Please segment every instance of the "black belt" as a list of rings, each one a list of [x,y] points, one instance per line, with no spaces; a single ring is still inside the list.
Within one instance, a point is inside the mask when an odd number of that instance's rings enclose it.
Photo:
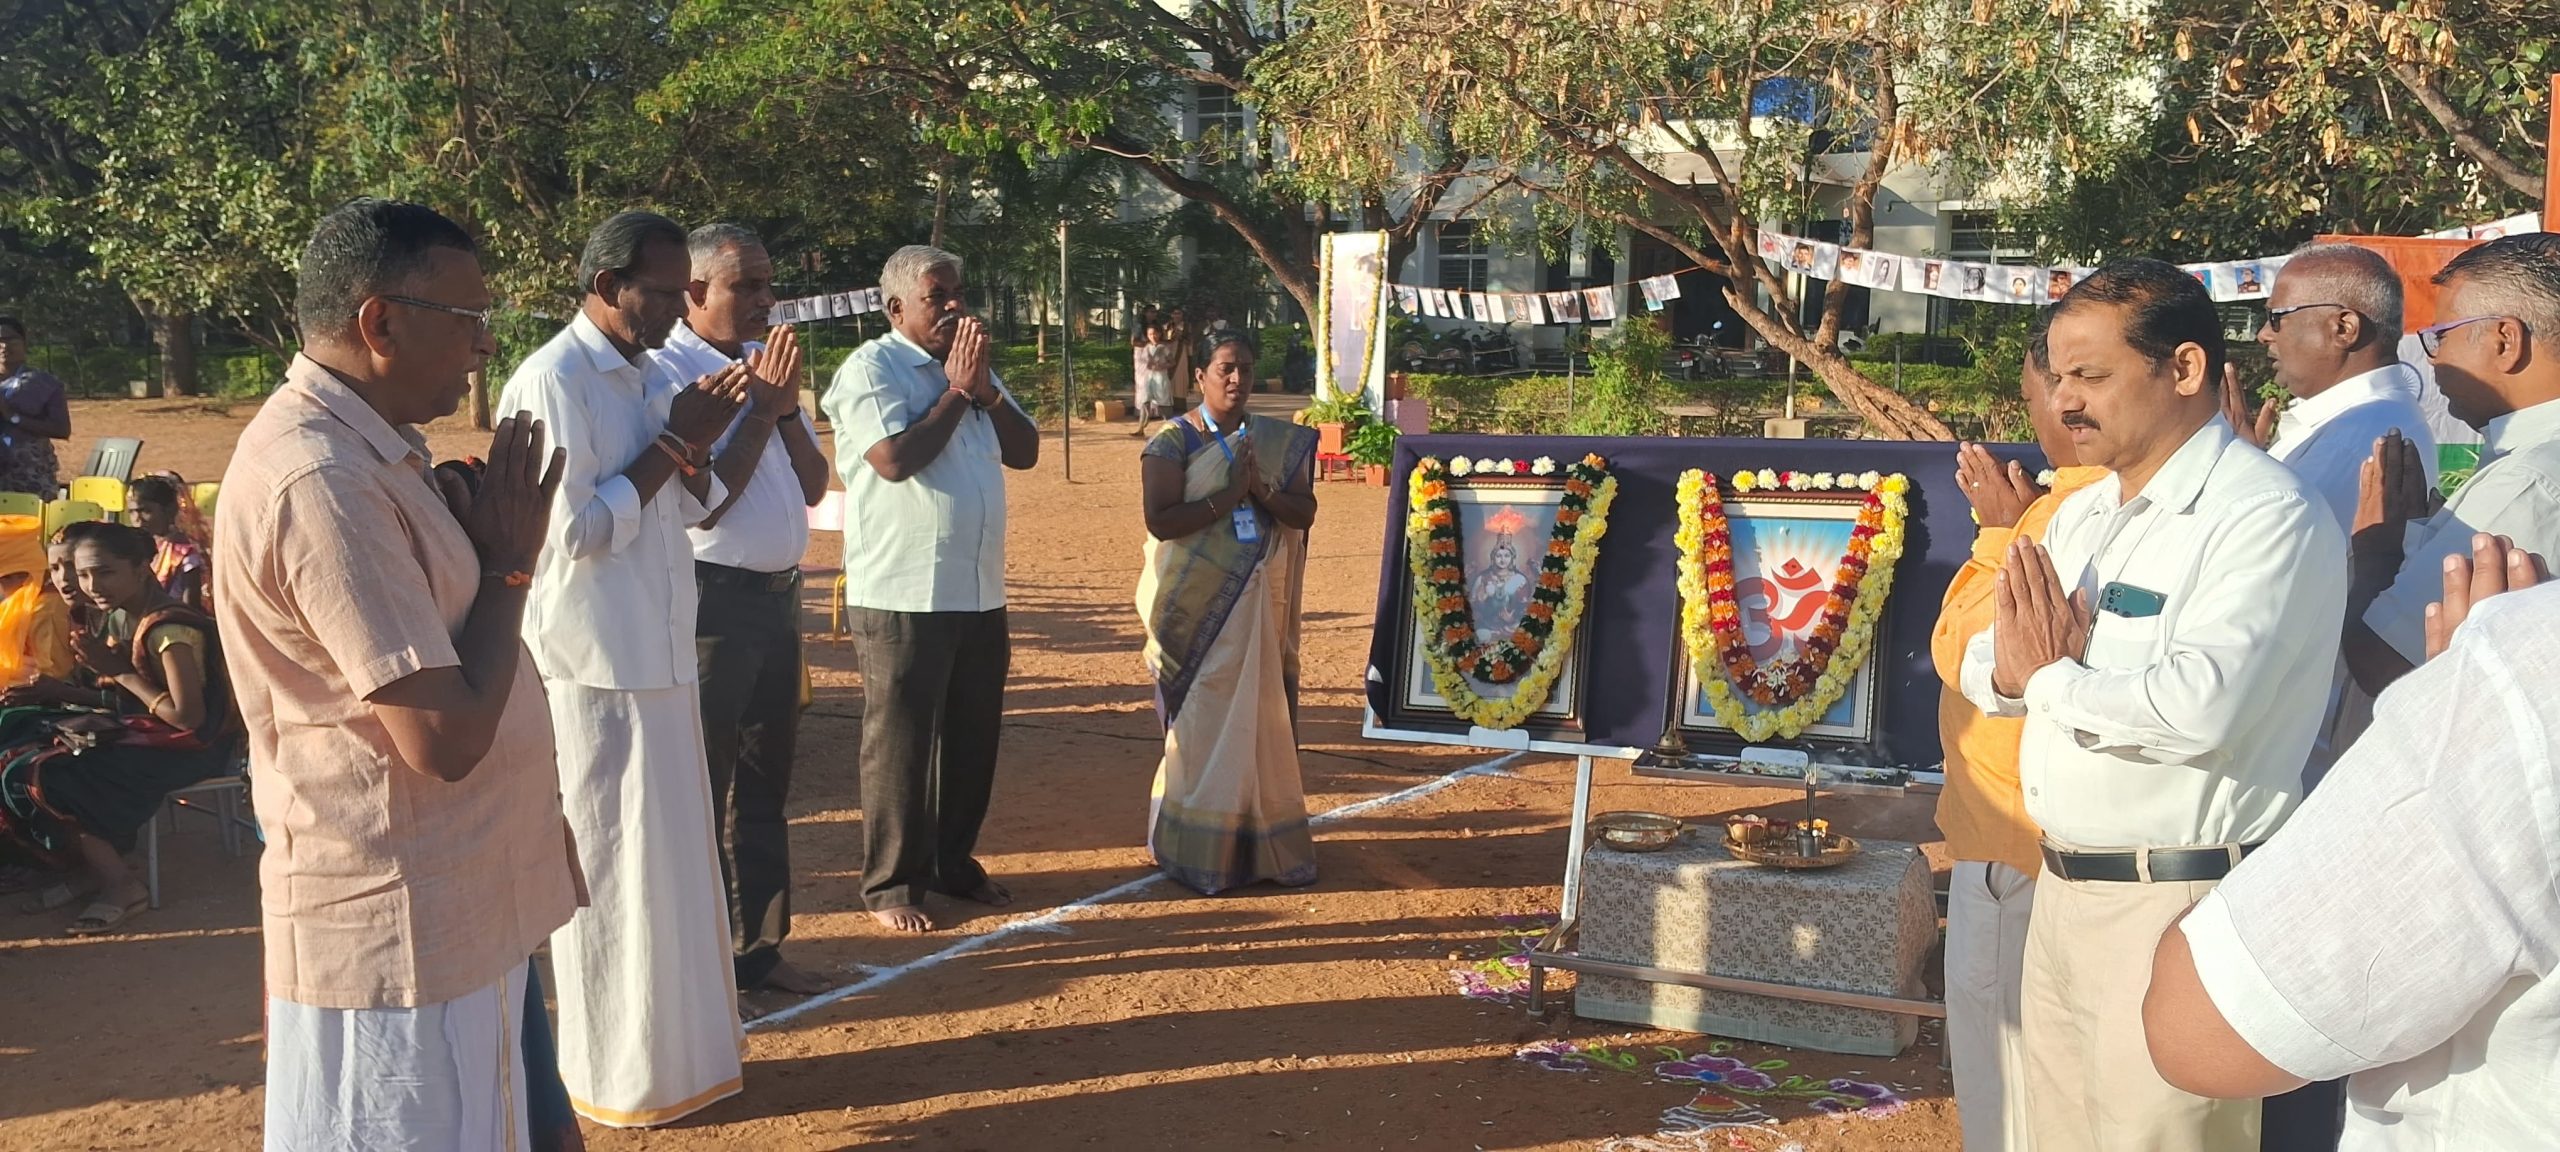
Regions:
[[[727,587],[768,594],[782,594],[796,589],[800,582],[800,572],[796,567],[773,574],[701,561],[696,561],[697,580],[704,585]]]
[[[2237,862],[2259,846],[2254,844],[2150,849],[2145,852],[2123,851],[2062,851],[2048,843],[2040,846],[2047,871],[2070,880],[2117,882],[2188,882],[2218,880],[2226,876]],[[2147,876],[2142,866],[2147,856]]]

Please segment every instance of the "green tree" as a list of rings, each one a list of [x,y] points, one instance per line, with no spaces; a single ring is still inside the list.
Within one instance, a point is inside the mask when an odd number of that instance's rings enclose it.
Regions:
[[[1267,100],[1253,80],[1253,62],[1293,35],[1296,15],[1254,0],[1196,0],[1186,5],[1120,0],[1097,4],[992,0],[708,0],[699,11],[734,34],[703,57],[701,69],[776,95],[847,91],[905,112],[926,147],[966,159],[1011,152],[1026,161],[1078,152],[1110,157],[1171,194],[1200,207],[1244,243],[1278,287],[1314,313],[1313,229],[1305,215],[1310,188],[1285,169],[1280,145],[1266,132],[1182,131],[1186,111],[1204,91],[1249,108]],[[1378,182],[1325,182],[1333,212],[1388,230],[1405,252],[1451,182],[1447,176],[1400,190]]]
[[[2538,204],[2545,165],[2548,87],[2560,26],[2550,5],[2539,0],[2338,0],[2262,5],[2223,0],[2173,0],[2160,9],[2149,49],[2159,77],[2158,115],[2147,127],[2154,163],[2124,166],[2109,180],[2080,183],[2040,221],[2056,254],[2076,257],[2133,246],[2179,260],[2219,259],[2279,252],[2323,233],[2409,235],[2529,210]]]
[[[1445,135],[1453,153],[1502,159],[1469,169],[1468,178],[1522,189],[1569,215],[1649,235],[1727,281],[1726,301],[1771,345],[1802,362],[1874,430],[1888,437],[1947,438],[1949,429],[1919,405],[1868,378],[1837,346],[1849,284],[1825,283],[1809,325],[1787,280],[1756,256],[1756,227],[1804,214],[1811,168],[1846,186],[1847,244],[1871,244],[1875,193],[1898,164],[1932,164],[1952,185],[2024,191],[2111,166],[2127,134],[2110,111],[2133,72],[2132,25],[2108,8],[2069,0],[1903,0],[1849,7],[1825,0],[1645,0],[1622,4],[1509,5],[1483,0],[1307,0],[1291,13],[1313,25],[1261,62],[1259,74],[1286,113],[1293,158],[1302,166],[1355,179],[1379,158]]]

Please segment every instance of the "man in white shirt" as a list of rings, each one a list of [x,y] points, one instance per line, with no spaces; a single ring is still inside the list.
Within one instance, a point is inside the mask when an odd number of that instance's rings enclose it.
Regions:
[[[743,398],[759,386],[749,366],[734,364],[687,386],[667,378],[649,357],[682,313],[689,274],[684,232],[662,216],[628,211],[604,222],[590,235],[580,261],[582,309],[569,326],[524,361],[503,390],[501,406],[543,419],[568,455],[547,539],[533,573],[524,631],[550,700],[564,799],[593,901],[551,938],[560,1009],[559,1062],[574,1108],[592,1121],[613,1126],[652,1126],[672,1121],[739,1091],[741,1037],[697,694],[693,560],[685,530],[728,496],[709,466],[708,447],[729,425]]]
[[[2258,1103],[2208,1100],[2170,1087],[2148,1066],[2139,1003],[2156,934],[2282,823],[2300,796],[2300,768],[2325,712],[2345,587],[2339,528],[2300,479],[2239,438],[2219,413],[2224,344],[2212,300],[2190,274],[2155,260],[2112,263],[2080,281],[2057,307],[2047,341],[2055,407],[2082,460],[2117,474],[2067,497],[2038,542],[2018,540],[2001,576],[1993,625],[1970,642],[1960,677],[1964,693],[1988,714],[2025,717],[2019,756],[2028,812],[2046,836],[2027,946],[2021,1010],[2027,1111],[2041,1152],[2252,1148],[2258,1136]]]
[[[2436,446],[2419,402],[2416,375],[2398,360],[2398,338],[2403,322],[2403,296],[2398,274],[2378,253],[2346,243],[2298,248],[2278,274],[2258,338],[2292,402],[2280,415],[2269,452],[2318,493],[2344,536],[2353,530],[2363,469],[2377,441],[2396,432],[2415,448],[2428,486],[2436,484]],[[2343,1082],[2328,1080],[2267,1101],[2263,1109],[2263,1152],[2324,1152],[2335,1147],[2343,1108]],[[2304,788],[2315,788],[2369,715],[2370,699],[2355,689],[2342,660],[2333,672],[2330,711],[2304,770]]]
[[[2353,536],[2354,583],[2343,652],[2358,686],[2375,695],[2422,659],[2426,607],[2435,600],[2444,563],[2465,553],[2477,534],[2500,535],[2544,559],[2560,557],[2560,356],[2544,345],[2560,340],[2560,235],[2532,232],[2490,241],[2462,252],[2435,277],[2441,321],[2418,333],[2453,413],[2485,434],[2481,467],[2441,508],[2433,507],[2433,488],[2422,479],[2426,454],[2407,441],[2386,439],[2369,467],[2371,490]]]
[[[860,754],[866,854],[862,898],[876,918],[896,931],[923,932],[935,927],[923,904],[929,891],[1001,907],[1012,898],[972,855],[991,793],[1010,655],[1004,596],[1005,468],[1027,470],[1038,463],[1038,431],[992,371],[987,333],[966,308],[958,257],[917,244],[897,250],[882,267],[881,284],[892,331],[859,347],[840,367],[826,396],[847,502],[844,551],[848,612],[864,686],[864,729]]]
[[[2374,723],[2274,843],[2245,862],[2159,941],[2145,1011],[2151,1059],[2170,1082],[2209,1096],[2253,1096],[2283,1091],[2308,1079],[2348,1076],[2349,1107],[2341,1148],[2354,1152],[2560,1149],[2560,1116],[2549,1107],[2560,1030],[2560,872],[2550,848],[2560,830],[2560,771],[2550,734],[2560,728],[2560,588],[2540,587],[2475,601],[2533,578],[2527,557],[2486,536],[2473,542],[2477,558],[2446,573],[2426,649],[2443,650],[2380,697]]]
[[[2397,430],[2418,449],[2430,485],[2436,478],[2435,442],[2420,406],[2416,374],[2399,360],[2397,346],[2404,311],[2398,274],[2377,252],[2349,244],[2324,244],[2297,249],[2278,274],[2257,338],[2292,402],[2282,410],[2267,450],[2319,494],[2344,534],[2352,531],[2362,467],[2377,439]]]
[[[687,315],[651,355],[669,380],[710,376],[761,352],[774,373],[713,447],[713,473],[728,491],[728,502],[689,530],[700,606],[696,628],[700,696],[714,820],[728,896],[737,987],[814,994],[828,985],[782,960],[780,948],[790,929],[790,876],[786,806],[795,751],[802,681],[799,566],[808,544],[807,508],[824,496],[830,471],[812,425],[799,406],[800,351],[794,330],[773,328],[769,353],[764,342],[774,301],[772,262],[756,234],[740,225],[715,222],[690,233]]]

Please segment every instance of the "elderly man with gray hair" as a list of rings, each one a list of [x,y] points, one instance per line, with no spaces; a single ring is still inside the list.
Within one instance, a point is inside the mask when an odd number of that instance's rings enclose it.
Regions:
[[[2293,253],[2277,276],[2258,338],[2290,400],[2277,415],[2277,402],[2271,400],[2255,421],[2254,437],[2274,436],[2266,449],[2320,496],[2345,535],[2355,531],[2362,471],[2378,440],[2397,435],[2414,447],[2428,486],[2435,482],[2435,446],[2421,403],[2421,381],[2397,353],[2403,318],[2403,294],[2398,274],[2382,256],[2367,248],[2335,243],[2306,246]],[[2331,1152],[2343,1117],[2343,1081],[2331,1080],[2266,1100],[2261,1111],[2263,1152]],[[2342,656],[2334,673],[2329,710],[2304,769],[2304,789],[2315,787],[2370,721],[2371,699],[2353,685]]]
[[[880,276],[891,331],[853,351],[836,373],[824,403],[835,432],[838,468],[847,494],[844,540],[847,603],[865,695],[860,767],[866,852],[862,896],[873,916],[895,931],[925,932],[936,926],[923,904],[929,891],[1000,907],[1012,897],[974,858],[975,842],[990,800],[1010,655],[1004,585],[1005,499],[1002,469],[1028,470],[1039,460],[1037,428],[993,373],[988,333],[965,305],[960,258],[935,248],[913,244],[893,252]]]
[[[802,682],[799,567],[809,540],[807,508],[822,499],[828,486],[828,461],[800,404],[800,350],[794,329],[771,327],[774,268],[757,234],[736,224],[714,223],[691,232],[687,313],[651,357],[672,380],[708,376],[751,357],[763,357],[774,378],[762,380],[714,448],[713,470],[730,499],[689,531],[700,606],[696,629],[700,697],[714,821],[728,897],[737,986],[742,991],[766,988],[805,995],[825,991],[825,982],[786,963],[779,952],[790,926],[790,874],[786,806],[795,754]]]

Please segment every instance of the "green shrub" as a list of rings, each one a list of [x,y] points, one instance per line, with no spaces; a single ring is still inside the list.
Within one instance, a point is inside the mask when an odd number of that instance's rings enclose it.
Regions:
[[[200,392],[228,399],[254,399],[266,396],[282,383],[285,364],[273,354],[263,349],[252,348],[219,352],[207,350],[198,361]]]
[[[1572,434],[1598,436],[1652,435],[1663,431],[1668,423],[1660,410],[1666,396],[1660,368],[1670,340],[1660,323],[1649,316],[1635,316],[1620,323],[1610,339],[1600,342],[1592,354],[1593,369],[1587,392],[1577,396],[1566,425]]]
[[[1401,432],[1395,425],[1373,420],[1361,425],[1347,436],[1345,451],[1355,462],[1365,465],[1386,465],[1392,461],[1394,445]]]

